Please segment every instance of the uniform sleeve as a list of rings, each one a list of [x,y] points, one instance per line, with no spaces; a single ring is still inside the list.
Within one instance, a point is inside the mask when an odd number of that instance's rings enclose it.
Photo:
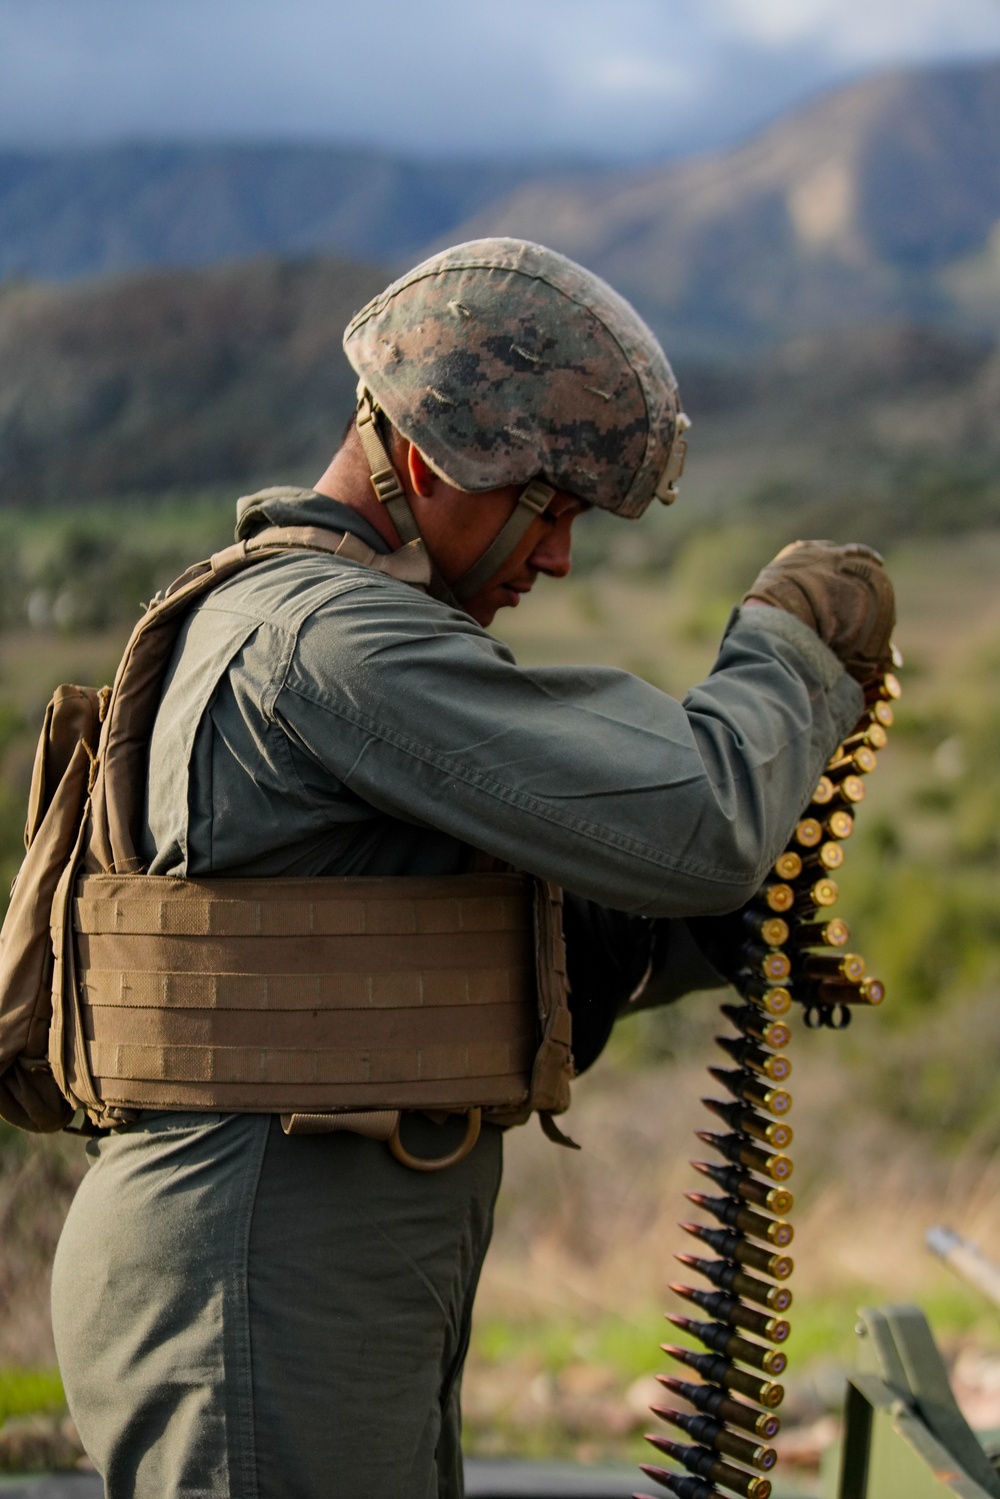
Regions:
[[[833,746],[857,722],[863,707],[860,690],[807,626],[778,610],[758,606],[735,613],[711,675],[679,701],[623,671],[589,667],[520,669],[508,649],[465,616],[395,582],[371,577],[318,609],[303,624],[272,710],[294,749],[385,815],[433,828],[613,909],[666,918],[732,910],[747,900],[784,844]]]

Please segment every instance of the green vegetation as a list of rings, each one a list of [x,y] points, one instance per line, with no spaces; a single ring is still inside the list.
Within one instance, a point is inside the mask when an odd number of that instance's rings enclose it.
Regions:
[[[0,1427],[9,1419],[36,1413],[55,1413],[65,1409],[65,1399],[61,1380],[57,1368],[9,1368],[0,1370]]]

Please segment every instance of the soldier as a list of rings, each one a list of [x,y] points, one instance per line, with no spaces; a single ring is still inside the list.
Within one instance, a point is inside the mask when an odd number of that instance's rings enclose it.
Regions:
[[[238,535],[289,524],[345,534],[342,552],[300,551],[267,560],[216,588],[192,612],[174,655],[151,742],[144,847],[148,874],[178,876],[459,875],[481,854],[564,887],[575,1067],[582,1071],[603,1047],[615,1016],[648,974],[659,1001],[718,983],[685,918],[734,910],[754,892],[790,832],[831,749],[861,715],[860,677],[885,659],[891,625],[891,589],[875,556],[820,543],[792,549],[761,576],[757,601],[734,613],[712,674],[680,703],[624,672],[586,667],[522,669],[486,628],[500,608],[518,606],[539,575],[566,576],[574,521],[592,505],[636,519],[656,496],[670,502],[683,463],[684,427],[674,376],[654,337],[631,308],[598,278],[543,247],[501,238],[458,246],[426,261],[363,309],[345,331],[345,350],[360,378],[358,415],[315,490],[270,489],[239,502]],[[458,1499],[462,1492],[459,1391],[476,1288],[500,1177],[502,1129],[488,1122],[459,1163],[433,1174],[410,1170],[379,1140],[351,1132],[287,1135],[274,1115],[153,1109],[88,1143],[92,1166],[71,1209],[56,1260],[53,1297],[58,1350],[73,1417],[113,1499]],[[466,1121],[414,1113],[404,1120],[407,1151],[430,1158],[461,1146]]]

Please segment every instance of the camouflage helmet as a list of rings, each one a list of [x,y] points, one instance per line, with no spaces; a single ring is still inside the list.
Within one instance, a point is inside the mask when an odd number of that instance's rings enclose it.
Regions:
[[[656,495],[669,504],[683,464],[685,427],[674,374],[655,337],[631,306],[600,278],[549,248],[513,238],[488,238],[454,246],[423,262],[376,297],[352,319],[344,334],[344,351],[374,402],[446,482],[472,493],[539,478],[593,505],[631,518],[642,514]]]

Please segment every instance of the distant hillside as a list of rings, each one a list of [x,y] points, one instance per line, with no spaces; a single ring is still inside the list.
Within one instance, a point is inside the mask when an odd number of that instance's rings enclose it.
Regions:
[[[525,182],[556,170],[553,162],[433,161],[409,160],[362,147],[288,144],[207,145],[174,143],[30,152],[0,151],[0,276],[59,279],[152,266],[191,266],[264,254],[299,256],[322,252],[384,262],[403,257]]]
[[[669,350],[733,350],[817,330],[884,321],[932,322],[968,330],[1000,329],[1000,63],[887,74],[835,91],[781,119],[740,147],[653,169],[611,176],[593,183],[529,184],[465,222],[457,232],[462,237],[505,232],[546,242],[595,268],[632,296],[666,339]]]
[[[341,333],[351,314],[385,284],[385,272],[363,264],[326,260],[290,264],[266,260],[193,271],[148,272],[111,281],[57,287],[35,284],[0,289],[0,506],[58,503],[266,478],[272,483],[316,469],[332,453],[353,403],[355,378],[341,350]]]
[[[148,272],[89,283],[8,285],[0,294],[0,505],[9,508],[314,478],[334,447],[353,403],[354,377],[340,349],[341,332],[351,314],[385,283],[385,270],[354,262],[315,259],[293,263],[267,259],[197,270]],[[718,361],[677,360],[684,402],[695,423],[685,494],[694,512],[728,505],[763,485],[792,485],[801,503],[839,496],[845,487],[875,487],[895,499],[906,464],[953,470],[956,464],[1000,466],[1000,357],[981,340],[901,326],[874,326],[800,337],[765,354]]]

